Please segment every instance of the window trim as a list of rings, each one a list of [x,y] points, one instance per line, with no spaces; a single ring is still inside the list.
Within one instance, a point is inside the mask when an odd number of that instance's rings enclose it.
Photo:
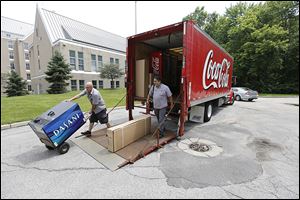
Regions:
[[[96,72],[97,70],[97,59],[96,54],[91,54],[91,70],[92,72]],[[93,61],[93,57],[94,55],[95,59]],[[93,65],[94,64],[96,65]]]
[[[70,86],[71,84],[71,91],[75,91],[79,90],[78,89],[77,84],[77,80],[73,79],[72,78],[71,82]],[[72,84],[72,81],[74,82],[75,80],[75,85]],[[73,86],[77,86],[74,88],[74,90],[73,89]]]
[[[79,52],[78,50],[77,54],[78,58],[78,70],[83,71],[84,71],[84,53],[83,52]],[[82,58],[79,57],[79,54],[82,54]],[[81,67],[80,61],[82,61],[82,65]]]
[[[79,80],[79,87],[80,90],[84,90],[85,86],[85,80]],[[83,85],[80,84],[81,82],[82,81],[83,81]],[[82,86],[84,87],[81,87]]]
[[[69,65],[70,65],[72,70],[77,70],[76,67],[76,51],[72,50],[69,50]],[[74,57],[71,57],[71,52],[74,52]],[[75,62],[73,63],[71,63],[71,60]]]

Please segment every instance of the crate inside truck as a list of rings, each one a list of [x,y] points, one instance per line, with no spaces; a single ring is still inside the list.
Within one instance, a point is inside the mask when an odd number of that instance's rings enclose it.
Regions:
[[[163,27],[129,37],[128,36],[126,82],[127,92],[126,107],[129,112],[129,120],[133,119],[132,114],[132,110],[137,106],[133,103],[137,101],[145,102],[154,77],[156,75],[161,77],[163,83],[170,87],[175,102],[175,106],[171,113],[177,114],[179,119],[177,133],[181,137],[184,133],[184,125],[185,121],[189,120],[197,122],[208,122],[212,116],[213,106],[219,106],[225,103],[227,96],[230,92],[233,67],[233,59],[222,47],[203,31],[192,21],[184,21],[178,23]],[[148,114],[151,109],[145,108]]]

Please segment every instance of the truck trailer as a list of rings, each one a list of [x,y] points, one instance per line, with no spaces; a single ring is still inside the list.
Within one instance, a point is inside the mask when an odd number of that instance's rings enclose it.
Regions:
[[[187,20],[132,36],[127,38],[127,63],[125,77],[125,83],[127,91],[126,100],[126,108],[129,114],[129,120],[133,119],[131,110],[138,106],[133,102],[145,102],[149,91],[153,83],[153,76],[160,76],[162,83],[168,85],[173,95],[175,106],[171,113],[178,115],[178,123],[177,136],[184,136],[184,123],[188,120],[196,122],[205,122],[209,121],[212,115],[213,106],[219,106],[225,103],[227,96],[231,91],[233,64],[233,57],[228,53],[215,41],[206,33],[202,30],[191,20]],[[148,113],[150,112],[149,108],[145,107]]]

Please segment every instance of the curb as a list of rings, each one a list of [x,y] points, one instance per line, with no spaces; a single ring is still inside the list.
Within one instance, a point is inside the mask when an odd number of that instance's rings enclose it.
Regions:
[[[22,121],[24,122],[19,122],[11,124],[9,124],[1,125],[1,130],[9,129],[10,128],[14,128],[22,126],[26,126],[27,125],[29,121]]]

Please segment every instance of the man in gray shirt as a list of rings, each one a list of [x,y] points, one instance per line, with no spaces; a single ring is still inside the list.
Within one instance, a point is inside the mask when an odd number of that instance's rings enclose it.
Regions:
[[[155,114],[157,118],[158,122],[160,126],[159,128],[160,132],[160,138],[163,137],[164,137],[165,129],[165,124],[164,126],[166,112],[168,105],[168,98],[171,104],[171,109],[173,106],[172,94],[168,86],[161,83],[161,81],[160,77],[156,76],[155,75],[153,82],[154,84],[150,89],[147,99],[147,103],[149,106],[150,97],[153,97],[153,105]]]
[[[81,133],[82,134],[88,136],[92,135],[91,134],[91,131],[95,122],[99,121],[102,125],[103,124],[105,123],[108,128],[111,127],[109,123],[108,122],[108,116],[106,113],[106,108],[104,100],[99,92],[99,91],[94,88],[93,89],[93,84],[91,82],[87,82],[85,87],[86,89],[84,90],[79,94],[75,96],[68,100],[68,101],[72,101],[86,95],[92,106],[90,113],[91,113],[90,120],[89,130]]]

